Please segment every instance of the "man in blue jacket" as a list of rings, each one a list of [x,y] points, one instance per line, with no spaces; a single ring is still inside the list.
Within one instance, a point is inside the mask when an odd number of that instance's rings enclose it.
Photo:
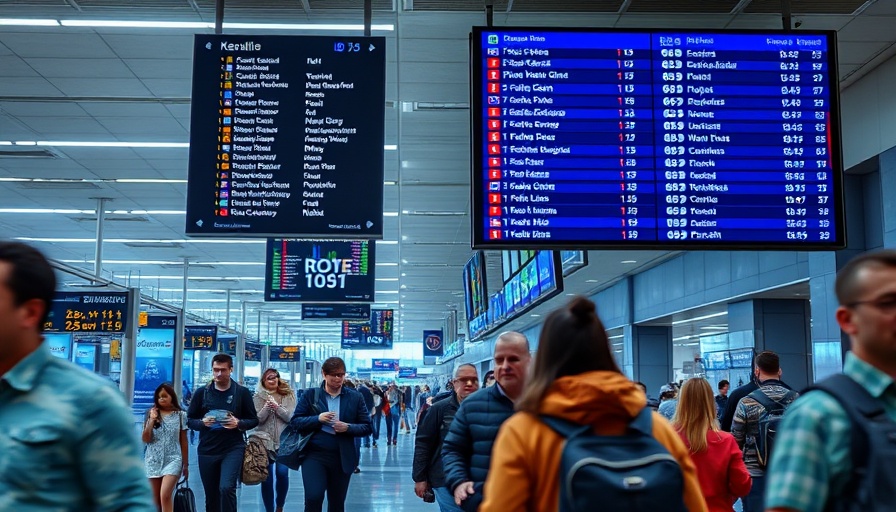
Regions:
[[[483,500],[482,490],[488,473],[492,448],[502,422],[514,414],[514,402],[522,395],[531,358],[527,338],[521,333],[509,331],[499,335],[495,344],[494,365],[497,384],[473,393],[462,402],[454,418],[443,444],[442,455],[447,486],[453,492],[455,503],[467,511],[476,511]]]

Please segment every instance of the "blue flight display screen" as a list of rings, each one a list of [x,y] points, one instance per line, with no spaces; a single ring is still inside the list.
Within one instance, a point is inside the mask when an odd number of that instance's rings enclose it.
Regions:
[[[835,33],[733,31],[715,32],[639,32],[475,27],[472,38],[473,136],[473,247],[481,249],[534,247],[761,248],[829,249],[845,246],[838,86]]]

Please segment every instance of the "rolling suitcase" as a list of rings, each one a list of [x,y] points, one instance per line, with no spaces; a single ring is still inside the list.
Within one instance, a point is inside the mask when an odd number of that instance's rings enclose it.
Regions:
[[[178,482],[174,497],[174,502],[173,506],[174,512],[197,512],[194,493],[189,487],[187,478]]]

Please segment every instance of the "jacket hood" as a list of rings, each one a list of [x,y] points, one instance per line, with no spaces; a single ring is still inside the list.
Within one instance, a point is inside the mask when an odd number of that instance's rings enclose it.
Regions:
[[[615,422],[628,422],[637,415],[646,405],[646,394],[623,374],[609,371],[594,371],[572,376],[561,377],[551,385],[542,401],[539,413],[562,418],[583,425],[597,425],[608,421]]]

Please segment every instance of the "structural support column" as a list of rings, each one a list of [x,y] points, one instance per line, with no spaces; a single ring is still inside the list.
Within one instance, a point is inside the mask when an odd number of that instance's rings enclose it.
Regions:
[[[779,355],[784,379],[793,389],[802,389],[812,382],[811,368],[812,368],[809,318],[810,314],[809,301],[800,299],[759,299],[728,304],[728,320],[729,336],[742,332],[748,333],[752,330],[753,348],[757,353],[766,350],[774,351]]]
[[[97,221],[96,230],[95,253],[95,263],[94,276],[99,279],[101,277],[103,258],[103,240],[104,234],[105,206],[106,198],[96,198],[97,202]]]
[[[140,293],[138,288],[128,288],[128,303],[130,307],[128,314],[127,324],[124,339],[122,345],[121,363],[120,388],[129,406],[133,404],[135,381],[136,355],[136,340],[139,327]]]
[[[245,383],[245,350],[247,334],[246,320],[248,303],[244,301],[241,304],[241,327],[239,336],[237,337],[234,360],[235,369],[237,373],[240,383]]]
[[[631,346],[634,374],[634,379],[642,382],[647,386],[649,395],[657,393],[662,385],[668,383],[673,378],[672,365],[672,331],[670,326],[645,326],[633,325],[625,329],[626,347]]]

